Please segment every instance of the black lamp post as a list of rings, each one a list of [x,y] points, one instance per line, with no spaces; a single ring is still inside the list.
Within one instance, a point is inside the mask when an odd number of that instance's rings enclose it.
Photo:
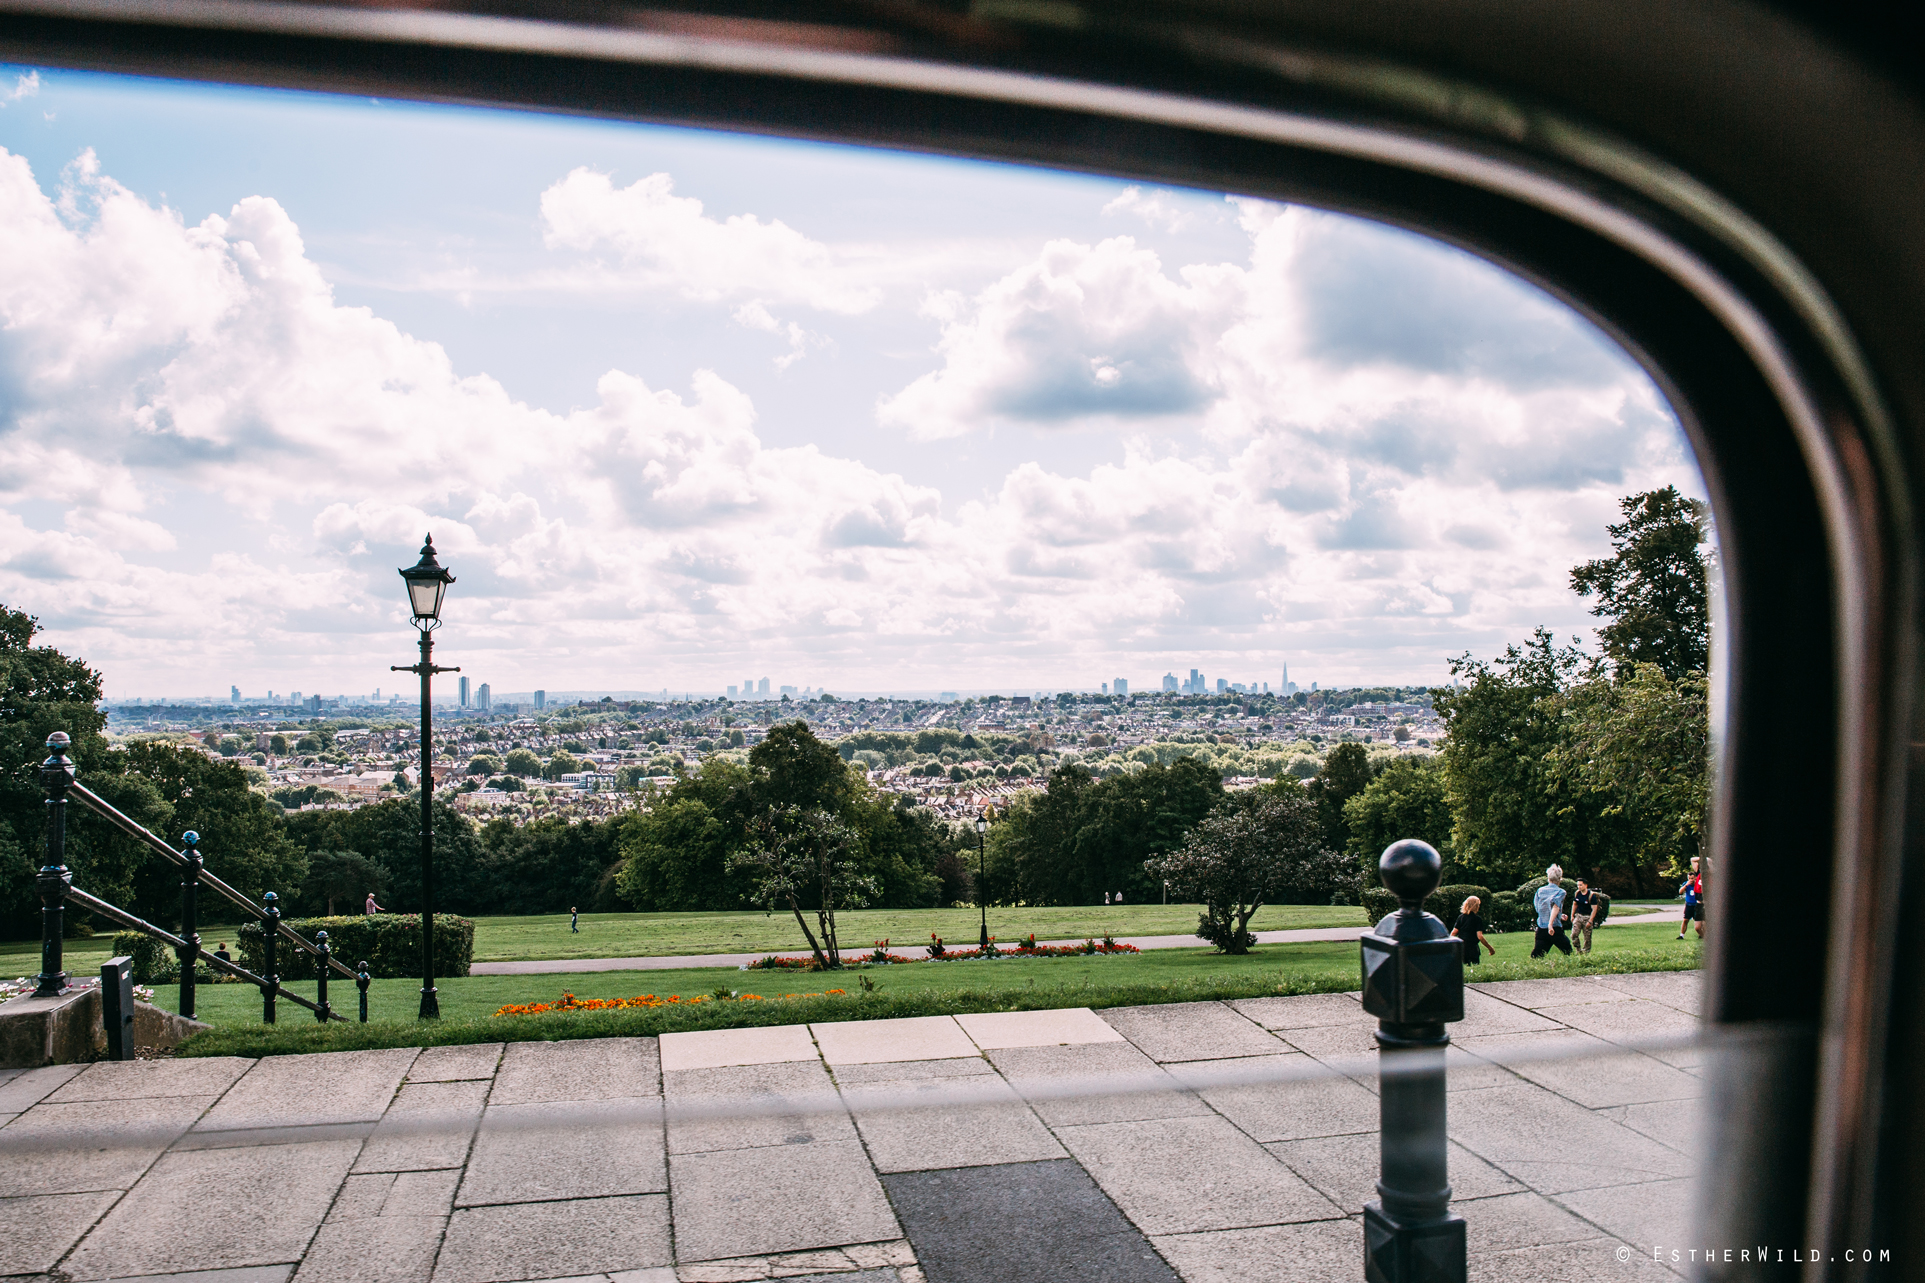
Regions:
[[[979,946],[982,952],[987,953],[990,943],[986,922],[986,831],[988,827],[988,811],[986,807],[976,819],[975,825],[979,840],[979,876],[977,890],[980,911],[982,916]]]
[[[432,631],[440,625],[440,612],[447,587],[455,578],[437,562],[430,535],[425,538],[420,561],[413,567],[399,570],[408,591],[413,623],[419,631],[420,661],[414,666],[391,666],[391,671],[409,671],[421,676],[420,785],[421,807],[421,923],[423,981],[419,1019],[439,1018],[437,992],[434,982],[433,921],[432,726],[431,679],[435,673],[460,671],[459,667],[445,668],[432,665]]]

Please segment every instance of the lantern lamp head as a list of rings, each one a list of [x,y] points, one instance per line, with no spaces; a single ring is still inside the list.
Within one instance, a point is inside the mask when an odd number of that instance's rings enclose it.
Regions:
[[[453,576],[438,563],[430,534],[425,539],[420,561],[414,567],[398,570],[407,587],[413,622],[424,631],[437,626],[447,586],[455,581]]]

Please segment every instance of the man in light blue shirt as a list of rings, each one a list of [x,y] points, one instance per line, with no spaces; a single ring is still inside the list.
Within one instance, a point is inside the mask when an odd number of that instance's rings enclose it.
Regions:
[[[1533,959],[1544,957],[1554,946],[1568,957],[1573,951],[1567,935],[1562,928],[1562,915],[1566,894],[1561,886],[1562,868],[1554,864],[1546,870],[1547,883],[1534,894],[1533,902],[1536,913],[1536,932],[1532,955]]]

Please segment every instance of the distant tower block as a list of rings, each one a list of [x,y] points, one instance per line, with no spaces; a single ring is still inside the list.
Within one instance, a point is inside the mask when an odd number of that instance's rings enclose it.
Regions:
[[[1127,696],[1129,692],[1128,681],[1120,677],[1113,680],[1110,684],[1111,694],[1118,696]]]

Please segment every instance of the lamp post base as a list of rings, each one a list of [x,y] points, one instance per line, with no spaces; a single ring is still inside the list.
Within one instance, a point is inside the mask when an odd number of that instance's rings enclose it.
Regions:
[[[1466,1224],[1462,1217],[1451,1213],[1439,1219],[1411,1224],[1398,1224],[1384,1212],[1380,1203],[1372,1201],[1364,1208],[1365,1276],[1368,1283],[1465,1283],[1467,1276]]]
[[[438,1019],[440,1015],[438,1004],[438,992],[436,988],[431,986],[424,986],[421,992],[421,1003],[418,1018],[423,1019]]]

